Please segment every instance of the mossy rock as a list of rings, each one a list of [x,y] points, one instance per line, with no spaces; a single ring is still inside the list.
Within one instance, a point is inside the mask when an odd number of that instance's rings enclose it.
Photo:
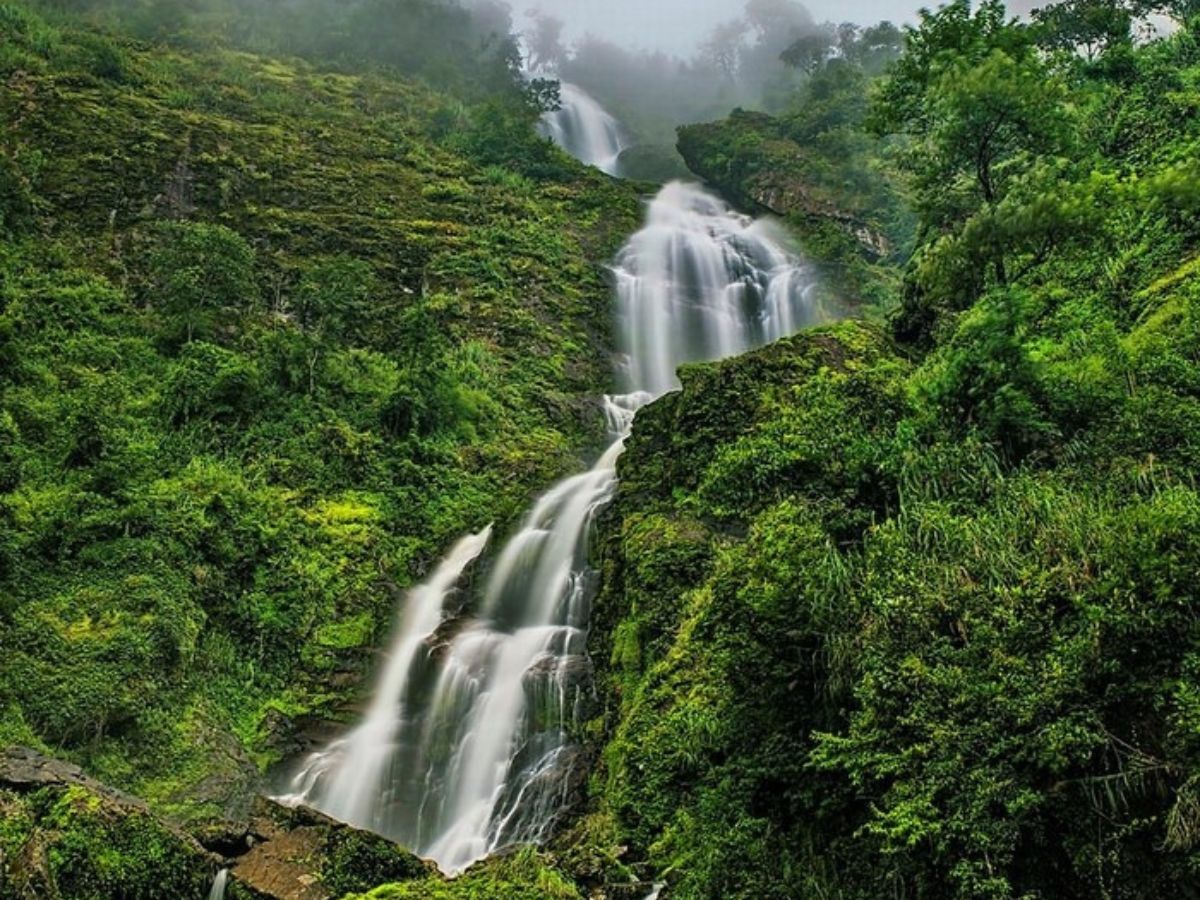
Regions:
[[[161,900],[204,896],[220,859],[207,852],[199,843],[152,813],[144,803],[95,782],[75,767],[16,747],[0,753],[0,898],[37,896],[57,900]]]

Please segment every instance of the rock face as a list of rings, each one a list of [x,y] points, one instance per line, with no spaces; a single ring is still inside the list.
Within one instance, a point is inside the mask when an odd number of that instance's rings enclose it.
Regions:
[[[148,809],[142,801],[104,785],[87,776],[79,767],[63,761],[47,757],[27,748],[14,747],[0,751],[0,787],[21,792],[32,791],[47,787],[63,788],[74,785],[85,789],[119,807],[129,807],[143,812]]]
[[[307,808],[289,809],[262,797],[256,799],[243,842],[246,850],[230,861],[231,875],[229,896],[235,900],[248,897],[257,900],[331,900],[349,893],[368,890],[381,884],[437,878],[439,874],[434,866],[383,838],[345,825]]]
[[[752,212],[833,223],[855,240],[863,256],[872,261],[880,260],[891,254],[893,248],[887,236],[855,211],[843,208],[836,199],[820,189],[810,174],[811,164],[803,148],[786,137],[778,121],[768,115],[738,110],[723,122],[690,126],[680,129],[678,148],[691,171],[708,181],[737,206]]]

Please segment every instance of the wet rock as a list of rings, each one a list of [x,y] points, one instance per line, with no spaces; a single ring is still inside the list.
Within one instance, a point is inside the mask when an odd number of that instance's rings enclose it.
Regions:
[[[348,724],[358,719],[362,711],[360,702],[345,702],[317,713],[290,716],[276,709],[269,709],[263,719],[264,745],[274,751],[279,758],[288,761],[282,768],[287,769],[298,759],[325,746],[344,732]],[[361,674],[338,673],[333,676],[330,683],[338,691],[347,695],[352,693],[351,687],[362,683]],[[272,772],[269,781],[274,784],[276,772]],[[253,797],[257,791],[250,791],[246,796]]]
[[[306,807],[288,808],[260,796],[255,801],[247,837],[251,849],[232,862],[231,877],[234,896],[263,900],[330,900],[348,893],[368,890],[380,884],[436,877],[436,867],[383,838],[338,822]]]
[[[444,620],[427,642],[431,659],[439,661],[448,653],[458,637],[471,623],[470,617],[463,615],[449,617]]]
[[[553,680],[557,686],[571,694],[577,690],[590,687],[594,671],[592,660],[587,656],[579,654],[565,657],[544,656],[527,670],[527,678],[536,681]]]

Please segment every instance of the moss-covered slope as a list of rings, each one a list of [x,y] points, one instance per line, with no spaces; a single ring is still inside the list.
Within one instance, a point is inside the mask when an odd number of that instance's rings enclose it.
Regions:
[[[919,398],[942,359],[916,369],[860,324],[813,332],[741,360],[685,370],[683,391],[644,410],[621,466],[621,494],[603,526],[604,581],[594,638],[605,710],[592,726],[606,739],[595,822],[610,821],[611,846],[627,844],[670,881],[676,898],[879,896],[897,884],[920,896],[1166,896],[1185,891],[1194,880],[1194,774],[1200,765],[1191,710],[1200,633],[1193,608],[1200,500],[1192,482],[1191,429],[1178,414],[1198,401],[1166,366],[1194,372],[1200,289],[1190,277],[1155,318],[1119,339],[1138,387],[1120,401],[1121,414],[1100,423],[1059,462],[1011,468],[986,443],[957,440],[922,414]],[[1145,404],[1174,410],[1169,426]]]
[[[487,105],[473,107],[395,78],[327,74],[308,65],[216,50],[184,53],[49,24],[14,3],[0,7],[0,443],[0,740],[53,749],[164,810],[188,818],[243,811],[268,764],[305,746],[312,724],[347,714],[401,592],[463,531],[512,519],[536,490],[573,467],[602,439],[602,416],[589,404],[608,380],[609,291],[603,266],[639,215],[634,192],[566,158]],[[507,134],[529,174],[487,163]]]

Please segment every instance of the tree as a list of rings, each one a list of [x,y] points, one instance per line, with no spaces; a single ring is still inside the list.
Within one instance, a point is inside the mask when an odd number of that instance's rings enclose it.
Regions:
[[[747,25],[743,19],[734,19],[716,26],[701,48],[701,57],[731,81],[736,80],[741,58],[746,48],[745,40]]]
[[[757,34],[760,44],[782,40],[786,41],[797,34],[815,29],[815,22],[807,8],[793,0],[748,0],[745,9],[745,20]]]
[[[1056,221],[1041,232],[1025,213],[1036,199],[1038,179],[1030,178],[1046,162],[1067,154],[1073,135],[1065,87],[1034,43],[1032,29],[1008,19],[1002,4],[988,0],[973,12],[966,0],[959,0],[933,13],[923,13],[919,27],[905,30],[905,53],[892,67],[873,105],[869,123],[877,134],[902,136],[902,163],[912,186],[924,244],[909,270],[903,310],[897,322],[919,340],[936,324],[941,310],[967,308],[992,285],[1009,285],[1016,258],[1041,259],[1058,236]]]
[[[317,369],[324,351],[332,344],[353,344],[362,340],[369,326],[373,302],[381,291],[374,271],[368,263],[342,254],[317,263],[304,275],[295,294],[294,313],[298,325],[309,341],[306,356],[309,392],[315,391]]]
[[[844,57],[860,65],[868,72],[874,74],[881,72],[890,64],[900,56],[904,45],[903,32],[890,22],[884,21],[863,29],[856,34],[853,42],[838,41]]]
[[[561,19],[538,9],[529,14],[534,26],[525,33],[529,67],[535,71],[556,71],[559,64],[567,54],[562,41],[564,23]]]
[[[962,70],[950,70],[933,101],[933,123],[921,152],[930,154],[920,166],[921,207],[927,223],[949,229],[981,212],[985,214],[1006,199],[1010,186],[1028,172],[1041,155],[1054,155],[1067,145],[1067,121],[1062,105],[1062,88],[1035,60],[1016,61],[999,49],[978,66]],[[990,258],[996,280],[1001,284],[1008,282],[1007,243],[995,242],[993,246],[980,248],[982,259]],[[972,185],[967,191],[948,190],[949,185]]]
[[[923,13],[921,26],[906,33],[906,51],[884,84],[872,111],[872,125],[879,134],[898,133],[910,138],[905,164],[917,190],[917,204],[926,232],[944,233],[958,229],[983,206],[993,206],[1003,199],[1009,185],[1030,169],[1039,156],[1061,153],[1067,145],[1069,134],[1064,87],[1035,51],[1028,28],[1006,21],[1002,5],[988,0],[973,15],[966,2],[956,2],[934,13]],[[995,259],[995,274],[1002,283],[1006,278],[1002,256]]]
[[[1064,96],[1061,85],[1035,60],[1016,61],[1001,50],[994,50],[980,65],[950,68],[930,102],[931,124],[926,145],[933,153],[923,174],[931,191],[965,175],[973,179],[981,201],[993,204],[1004,194],[1005,182],[1013,168],[1002,169],[1001,163],[1023,154],[1051,153],[1064,143],[1065,119],[1061,105]]]
[[[872,128],[878,133],[913,133],[927,126],[929,111],[928,94],[941,84],[948,69],[966,67],[980,63],[995,50],[1001,50],[1014,59],[1022,59],[1033,54],[1036,49],[1029,30],[1010,21],[1003,0],[986,0],[972,13],[970,0],[955,0],[935,12],[921,11],[919,26],[904,29],[904,53],[892,67],[877,96],[871,119]]]
[[[224,312],[244,310],[252,304],[257,294],[254,272],[254,251],[240,235],[225,226],[200,222],[176,222],[163,225],[158,232],[156,245],[150,256],[150,278],[154,293],[152,300],[183,333],[188,344],[198,336],[211,334]]]
[[[1067,0],[1033,11],[1038,43],[1048,49],[1068,51],[1072,53],[1082,50],[1088,60],[1093,60],[1111,47],[1130,43],[1132,24],[1136,10],[1126,3],[1109,0]]]
[[[811,75],[825,63],[834,49],[834,43],[827,31],[816,31],[799,38],[783,51],[780,58],[784,63],[805,73]]]

